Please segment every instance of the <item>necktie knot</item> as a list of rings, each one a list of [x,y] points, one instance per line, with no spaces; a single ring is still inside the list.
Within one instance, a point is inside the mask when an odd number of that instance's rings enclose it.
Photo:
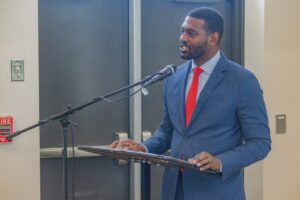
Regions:
[[[194,75],[198,75],[203,72],[203,69],[200,67],[195,67],[193,70]]]

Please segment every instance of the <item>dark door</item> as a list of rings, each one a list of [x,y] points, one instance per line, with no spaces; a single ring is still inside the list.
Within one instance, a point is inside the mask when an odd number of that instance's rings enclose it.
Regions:
[[[43,119],[53,114],[66,110],[68,104],[74,107],[89,101],[94,97],[106,94],[122,86],[127,85],[129,81],[128,37],[128,0],[39,0],[39,42],[40,74],[40,118]],[[77,200],[88,200],[103,199],[108,200],[129,199],[129,165],[118,165],[114,160],[98,157],[84,158],[69,159],[68,178],[69,196],[72,200],[72,191]],[[115,132],[128,132],[129,127],[128,100],[114,104],[103,102],[96,104],[71,116],[71,120],[79,124],[78,128],[73,128],[73,138],[69,129],[69,146],[73,140],[75,146],[82,145],[105,145],[113,142]],[[41,159],[41,200],[63,199],[62,168],[62,158],[57,158]],[[63,139],[59,122],[54,122],[41,128],[40,144],[41,148],[47,148],[62,147]]]
[[[228,57],[242,64],[243,56],[243,1],[237,0],[150,0],[142,0],[142,74],[144,76],[159,70],[164,66],[168,64],[179,64],[186,61],[180,59],[179,52],[179,47],[180,27],[187,13],[194,8],[203,6],[215,8],[224,15],[225,25],[225,31],[222,39],[221,48]],[[149,89],[150,94],[142,99],[142,130],[154,132],[159,125],[162,116],[163,86],[163,82],[151,86]],[[155,200],[159,199],[163,169],[162,167],[151,166],[151,199]]]

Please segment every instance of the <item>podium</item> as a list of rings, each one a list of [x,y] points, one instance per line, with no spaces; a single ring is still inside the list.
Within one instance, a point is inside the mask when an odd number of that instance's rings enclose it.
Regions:
[[[186,161],[172,157],[168,156],[149,153],[134,151],[122,149],[114,149],[106,147],[81,146],[77,149],[89,152],[98,154],[102,156],[116,159],[125,160],[132,162],[141,163],[147,163],[153,165],[168,167],[182,168],[186,169],[190,169],[198,171],[201,173],[207,173],[216,174],[217,172],[210,170],[200,171],[199,167],[196,166]]]

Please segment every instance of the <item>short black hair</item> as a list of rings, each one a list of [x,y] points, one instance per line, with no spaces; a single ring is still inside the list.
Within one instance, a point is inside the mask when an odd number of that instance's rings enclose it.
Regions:
[[[203,7],[201,8],[197,8],[189,12],[187,16],[204,20],[205,22],[204,29],[209,33],[211,33],[218,32],[220,36],[219,43],[220,43],[223,34],[224,28],[224,21],[222,15],[216,10],[211,8]]]

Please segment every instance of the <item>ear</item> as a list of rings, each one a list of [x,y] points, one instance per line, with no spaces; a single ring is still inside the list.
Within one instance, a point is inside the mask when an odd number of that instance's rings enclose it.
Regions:
[[[220,38],[220,36],[218,32],[214,32],[209,35],[210,37],[209,46],[213,47],[218,46],[218,42]]]

